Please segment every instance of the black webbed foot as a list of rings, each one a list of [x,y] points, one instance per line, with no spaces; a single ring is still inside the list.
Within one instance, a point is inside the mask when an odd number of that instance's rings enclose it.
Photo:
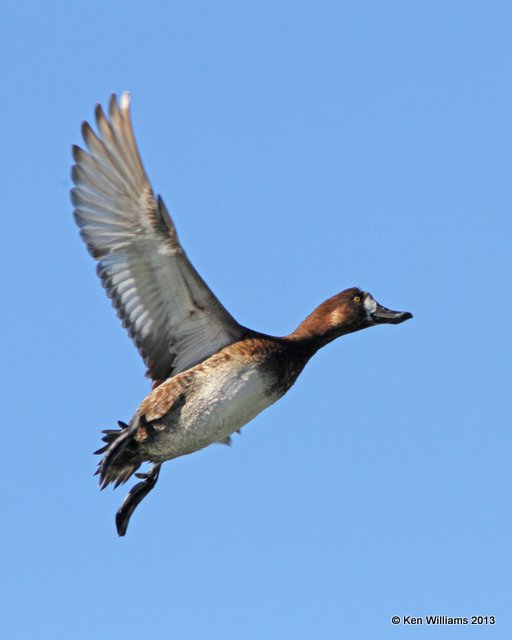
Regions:
[[[115,517],[117,532],[119,536],[125,536],[131,516],[138,505],[148,494],[154,487],[158,479],[161,463],[156,463],[148,473],[135,473],[136,477],[144,479],[142,481],[133,486],[125,498]]]

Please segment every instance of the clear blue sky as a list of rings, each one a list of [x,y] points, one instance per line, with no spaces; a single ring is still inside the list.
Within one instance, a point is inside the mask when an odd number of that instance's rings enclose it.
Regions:
[[[0,604],[3,637],[13,639],[167,638],[261,640],[511,637],[511,418],[512,4],[508,2],[435,1],[229,2],[20,2],[4,5],[0,27],[2,225],[2,499]],[[383,326],[340,339],[318,354],[286,397],[246,427],[231,449],[219,445],[165,465],[158,487],[136,512],[125,539],[117,539],[112,518],[126,490],[98,492],[94,475],[100,430],[129,419],[148,389],[143,365],[103,293],[73,222],[69,197],[70,144],[80,142],[80,122],[92,116],[95,103],[130,89],[137,138],[154,189],[164,196],[189,256],[220,299],[240,322],[268,333],[287,334],[321,300],[353,284],[370,291],[386,306],[413,311],[415,319],[397,327]],[[494,615],[498,623],[488,629],[392,626],[391,616]]]

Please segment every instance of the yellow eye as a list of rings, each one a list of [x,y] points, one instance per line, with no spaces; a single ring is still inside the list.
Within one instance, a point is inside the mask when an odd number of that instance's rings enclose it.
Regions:
[[[361,297],[359,296],[354,296],[353,301],[357,303],[359,303],[361,301]]]

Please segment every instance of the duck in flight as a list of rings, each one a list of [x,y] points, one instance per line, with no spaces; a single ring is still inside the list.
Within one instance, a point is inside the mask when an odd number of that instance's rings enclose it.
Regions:
[[[75,219],[91,256],[97,261],[97,273],[120,318],[144,361],[154,386],[128,424],[119,421],[119,429],[103,431],[105,445],[95,453],[104,454],[98,466],[100,487],[125,483],[134,473],[141,481],[131,489],[115,517],[119,536],[125,535],[133,510],[155,486],[162,462],[194,452],[213,443],[230,443],[231,435],[284,395],[294,383],[309,359],[322,347],[340,336],[380,324],[398,324],[413,317],[409,312],[393,311],[378,304],[369,293],[354,287],[347,289],[323,302],[289,335],[277,338],[241,326],[217,299],[188,259],[179,241],[174,224],[161,197],[154,194],[138,152],[131,123],[129,94],[124,93],[119,101],[112,94],[107,116],[100,105],[95,108],[97,134],[86,121],[81,128],[86,150],[74,145],[72,176],[75,186],[71,191]],[[136,473],[143,462],[153,463],[149,473]]]

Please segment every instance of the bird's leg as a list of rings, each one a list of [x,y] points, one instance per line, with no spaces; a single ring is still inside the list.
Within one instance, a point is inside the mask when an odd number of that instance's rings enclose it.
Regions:
[[[115,517],[117,531],[119,536],[124,536],[127,530],[130,518],[138,504],[143,500],[154,487],[158,479],[160,468],[162,463],[155,463],[148,473],[137,473],[135,476],[144,480],[138,483],[129,491]]]

